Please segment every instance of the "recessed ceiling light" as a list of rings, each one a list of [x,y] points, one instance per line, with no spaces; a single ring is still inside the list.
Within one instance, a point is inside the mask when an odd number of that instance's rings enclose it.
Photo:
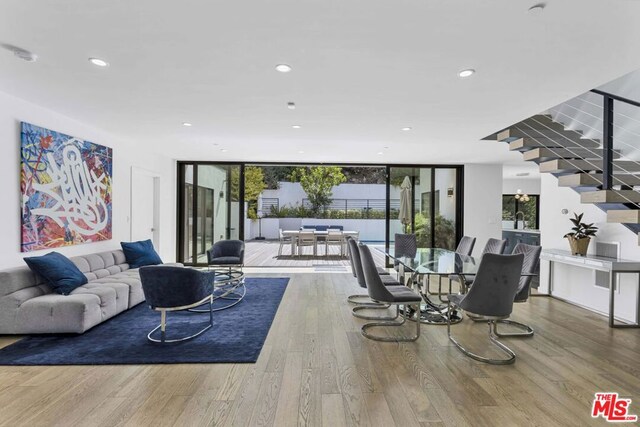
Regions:
[[[474,74],[476,70],[472,69],[466,69],[459,72],[459,77],[464,78],[468,77]]]
[[[405,131],[411,131],[412,129],[412,127],[404,127],[400,130]]]
[[[387,146],[382,147],[385,149],[389,149],[389,147]]]
[[[286,64],[277,64],[275,68],[276,70],[282,73],[287,73],[291,71],[292,69],[292,67]]]
[[[376,154],[380,155],[383,155],[383,152],[379,152]]]
[[[226,152],[229,150],[222,148],[224,149],[219,150],[222,152]]]
[[[304,154],[304,151],[301,150],[297,152],[300,154]]]
[[[531,15],[539,15],[544,9],[546,5],[545,3],[538,3],[529,8],[528,11]]]
[[[187,122],[183,122],[182,125],[186,127],[191,127],[192,125],[191,123]]]
[[[109,64],[105,61],[101,59],[97,58],[89,58],[89,61],[93,64],[100,67],[107,67]]]
[[[302,127],[299,125],[293,125],[292,128],[295,129],[299,129]]]
[[[288,109],[292,110],[296,109],[296,106],[294,102],[288,102],[287,107]]]

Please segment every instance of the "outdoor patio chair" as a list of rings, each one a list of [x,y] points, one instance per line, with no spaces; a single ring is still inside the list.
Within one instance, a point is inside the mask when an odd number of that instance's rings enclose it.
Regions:
[[[279,258],[282,254],[282,250],[284,245],[291,245],[292,241],[292,237],[290,236],[284,236],[283,234],[283,230],[279,228],[279,245],[278,256]],[[293,254],[294,253],[290,254],[293,255]]]
[[[344,248],[346,243],[344,235],[342,231],[329,229],[327,235],[325,239],[325,255],[329,257],[329,246],[340,246],[340,257],[344,257]]]
[[[305,230],[299,232],[297,240],[297,255],[300,256],[303,254],[303,248],[306,246],[313,246],[313,256],[317,256],[317,239],[314,231],[303,231]]]

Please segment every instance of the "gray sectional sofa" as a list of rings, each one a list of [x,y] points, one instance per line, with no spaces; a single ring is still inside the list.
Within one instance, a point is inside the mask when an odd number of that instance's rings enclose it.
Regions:
[[[26,266],[0,271],[0,334],[69,333],[83,333],[98,324],[144,301],[144,296],[139,275],[138,269],[130,269],[121,250],[105,252],[70,258],[87,278],[89,282],[66,295],[55,294],[43,279],[37,276]]]

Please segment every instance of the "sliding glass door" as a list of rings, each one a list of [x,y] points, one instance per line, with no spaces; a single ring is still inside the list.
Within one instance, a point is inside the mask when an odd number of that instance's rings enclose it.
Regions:
[[[399,233],[415,233],[418,247],[435,247],[454,250],[462,234],[461,191],[462,167],[417,167],[391,166],[388,171],[389,217],[389,224],[387,232],[387,245],[392,245],[395,240],[395,235]],[[402,197],[405,192],[409,192],[409,197]]]
[[[238,239],[240,235],[240,211],[242,207],[240,203],[238,182],[240,175],[241,165],[219,165],[188,163],[180,163],[178,173],[179,178],[178,243],[178,261],[188,265],[206,264],[206,251],[217,241],[227,239]]]

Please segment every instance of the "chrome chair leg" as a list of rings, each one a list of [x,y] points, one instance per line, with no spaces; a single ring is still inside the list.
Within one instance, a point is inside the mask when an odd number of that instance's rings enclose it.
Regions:
[[[192,335],[185,337],[178,338],[174,339],[166,339],[167,314],[167,310],[164,309],[160,310],[161,314],[161,323],[151,331],[147,335],[148,340],[155,343],[173,343],[185,341],[192,339],[197,337],[205,332],[213,326],[213,319],[212,300],[210,297],[209,302],[209,323],[206,327]],[[152,334],[158,330],[159,328],[161,332],[161,339],[153,338]]]
[[[447,321],[447,334],[450,341],[465,355],[475,360],[486,363],[496,365],[505,365],[514,363],[517,355],[509,348],[497,339],[498,338],[493,332],[496,320],[488,320],[489,334],[490,341],[510,357],[506,359],[493,359],[479,355],[468,350],[459,343],[451,334],[451,322]],[[450,304],[448,304],[449,308]]]
[[[372,300],[367,294],[354,294],[356,295],[351,295],[347,297],[347,302],[351,304],[358,305],[367,306],[370,308],[383,308],[385,309],[390,307],[389,304],[377,302]],[[363,301],[359,301],[359,299],[366,299]]]
[[[519,322],[506,319],[498,320],[493,323],[493,333],[498,337],[530,337],[534,335],[534,330],[529,326],[525,324]],[[523,332],[519,332],[501,333],[498,330],[498,323],[507,324],[523,330]]]
[[[400,322],[392,321],[381,321],[368,323],[362,326],[361,331],[362,335],[367,338],[372,340],[384,342],[409,342],[416,341],[420,335],[420,322],[415,322],[416,326],[416,332],[414,336],[408,337],[390,337],[374,335],[370,334],[367,330],[373,327],[386,327],[401,326],[406,323],[408,310],[406,305],[403,310],[402,320]],[[394,319],[398,319],[400,312],[400,304],[396,304],[396,315]],[[420,309],[419,305],[415,305],[416,310]]]

